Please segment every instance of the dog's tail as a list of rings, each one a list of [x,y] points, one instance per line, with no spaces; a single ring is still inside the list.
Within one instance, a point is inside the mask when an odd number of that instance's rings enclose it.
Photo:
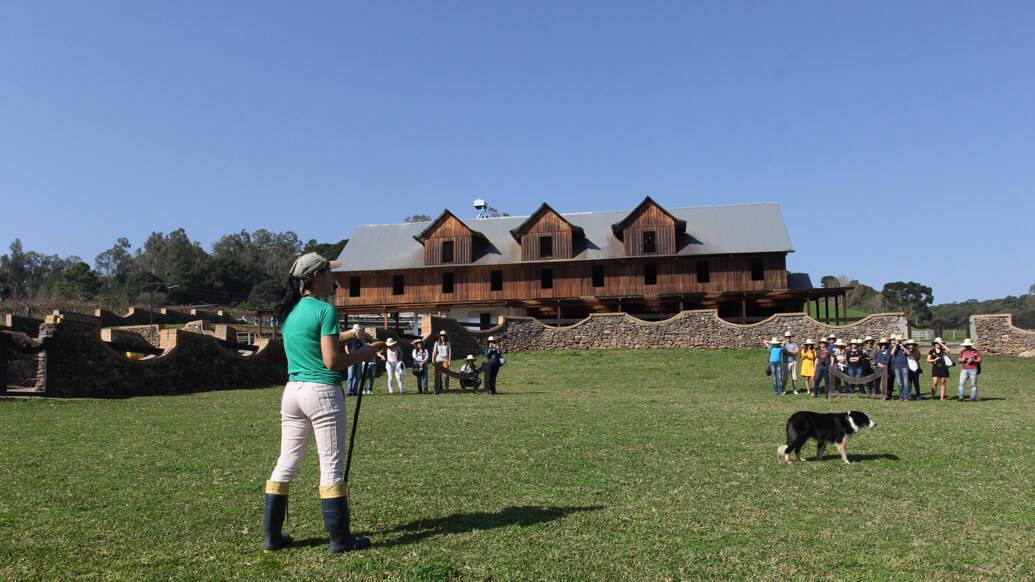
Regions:
[[[778,455],[782,455],[786,454],[786,453],[788,446],[786,445],[779,445],[777,451],[778,451]]]

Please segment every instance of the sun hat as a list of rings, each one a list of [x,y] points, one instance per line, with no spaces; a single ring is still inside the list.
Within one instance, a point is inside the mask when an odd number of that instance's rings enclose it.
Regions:
[[[911,338],[910,338],[903,342],[907,345],[916,345],[919,343],[918,342]]]
[[[487,339],[487,341],[492,342],[496,340],[495,336],[489,336]]]
[[[836,339],[837,337],[835,333],[832,333],[826,337],[829,339]]]
[[[868,335],[868,336],[865,337],[863,341],[864,342],[874,341],[874,339],[873,337]]]
[[[814,345],[815,342],[812,339],[808,338],[810,339],[806,339],[804,343],[806,345]]]
[[[789,331],[785,331],[784,336],[785,337],[792,337],[793,335],[793,333],[792,332],[788,330]]]
[[[900,341],[903,339],[901,334],[894,334],[892,337],[893,340],[896,340]]]
[[[385,342],[387,346],[392,346],[397,344],[398,343],[394,338],[390,337]]]
[[[880,337],[877,343],[880,344],[886,344],[890,343],[889,339],[884,337]]]
[[[445,330],[441,330],[439,333],[440,336],[445,335],[447,335],[447,332]]]
[[[290,276],[302,279],[309,277],[315,272],[319,271],[329,265],[332,268],[337,268],[341,266],[341,261],[330,261],[315,252],[311,252],[302,255],[295,260],[290,269]]]
[[[474,355],[468,354],[465,359],[468,360],[473,360],[475,359]]]
[[[837,341],[835,343],[836,346],[845,347],[846,345],[843,339],[837,339]]]
[[[935,339],[934,337],[933,343],[943,343],[943,339],[940,337],[936,337]]]
[[[780,338],[774,337],[768,342],[771,344],[780,344],[781,342]]]
[[[828,338],[822,337],[819,339],[819,343],[822,344],[829,344],[829,343],[827,339]]]
[[[854,338],[849,341],[850,346],[851,345],[859,345],[861,340]]]
[[[972,338],[965,338],[965,339],[961,344],[961,346],[972,346],[974,345],[971,339]]]
[[[354,331],[359,331],[362,329],[360,325],[359,323],[355,324],[350,328]]]

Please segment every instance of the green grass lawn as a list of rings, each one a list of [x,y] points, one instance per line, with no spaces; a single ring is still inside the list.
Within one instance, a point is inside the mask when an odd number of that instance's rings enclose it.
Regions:
[[[851,318],[864,318],[871,314],[852,308],[836,310],[832,303],[829,307],[829,312],[826,304],[820,303],[819,305],[810,301],[806,312],[815,319],[826,318],[832,318],[839,314],[840,317]],[[852,322],[848,324],[836,324],[839,325],[850,325],[856,322]]]
[[[644,352],[598,351],[510,354],[499,379],[500,395],[387,396],[380,377],[376,395],[364,398],[351,488],[355,529],[372,538],[373,549],[353,554],[328,556],[320,512],[315,445],[293,485],[287,527],[300,543],[274,554],[261,554],[263,488],[278,452],[280,387],[122,400],[0,400],[0,580],[225,579],[466,580],[679,580],[702,579],[839,580],[1031,580],[1035,571],[1035,396],[1030,389],[1035,361],[1008,357],[986,358],[979,403],[875,401],[771,396],[761,352],[667,350]],[[878,426],[852,439],[846,466],[829,447],[824,458],[792,465],[777,463],[786,418],[795,410],[838,411],[851,407],[869,412]]]

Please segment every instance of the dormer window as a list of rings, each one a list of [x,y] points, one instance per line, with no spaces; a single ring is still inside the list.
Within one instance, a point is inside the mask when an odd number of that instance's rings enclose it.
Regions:
[[[542,236],[539,238],[540,250],[540,258],[553,258],[553,236]]]
[[[657,232],[653,230],[648,230],[642,232],[643,239],[642,243],[643,243],[642,249],[644,254],[652,254],[657,253]]]
[[[442,241],[441,246],[441,263],[450,263],[454,262],[454,241]]]

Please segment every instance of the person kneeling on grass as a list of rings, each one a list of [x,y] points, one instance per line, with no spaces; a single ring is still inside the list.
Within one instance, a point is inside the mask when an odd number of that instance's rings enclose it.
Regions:
[[[282,334],[288,367],[288,380],[281,401],[281,442],[279,459],[266,485],[264,520],[264,552],[279,550],[293,541],[291,536],[282,532],[287,506],[289,487],[301,463],[311,435],[315,435],[320,463],[320,492],[324,524],[330,538],[330,554],[369,547],[370,539],[354,537],[350,530],[350,514],[345,483],[343,478],[345,449],[348,443],[345,400],[341,387],[342,371],[354,363],[373,360],[376,350],[365,343],[346,354],[339,343],[338,317],[334,307],[317,298],[333,294],[335,280],[330,268],[340,266],[336,261],[329,261],[316,253],[307,253],[296,260],[292,266],[282,301],[277,307],[276,316],[282,323]]]
[[[479,369],[475,364],[475,359],[473,355],[468,355],[465,360],[465,363],[461,369],[461,374],[464,374],[460,382],[462,388],[479,389],[482,379],[478,377]]]

